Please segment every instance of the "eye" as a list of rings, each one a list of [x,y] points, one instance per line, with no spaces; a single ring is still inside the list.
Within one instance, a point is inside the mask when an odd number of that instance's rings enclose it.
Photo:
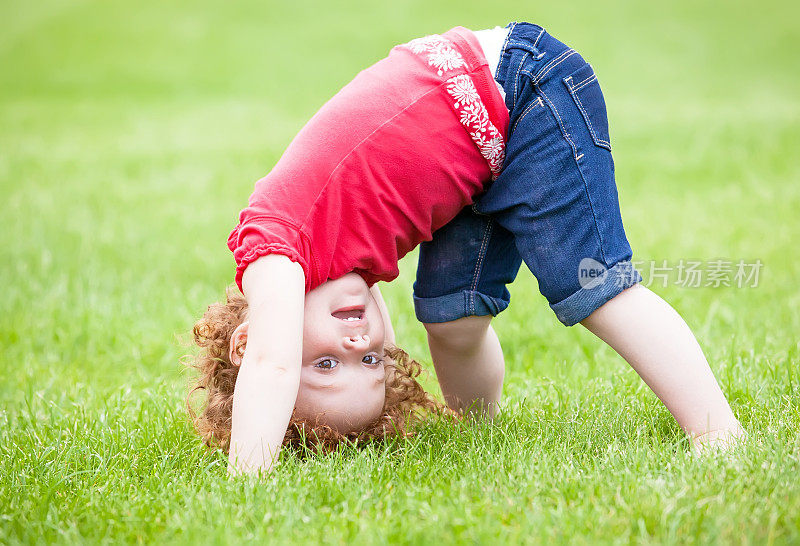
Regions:
[[[324,359],[317,363],[314,367],[325,370],[331,370],[337,367],[339,363],[335,360],[331,359]]]
[[[369,366],[376,366],[382,363],[382,359],[380,359],[377,355],[371,354],[367,355],[362,359],[362,363]]]

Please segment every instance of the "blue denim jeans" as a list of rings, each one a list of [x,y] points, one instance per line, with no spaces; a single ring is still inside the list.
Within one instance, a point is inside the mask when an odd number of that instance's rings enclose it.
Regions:
[[[424,323],[446,322],[472,315],[496,315],[507,307],[511,298],[506,286],[513,281],[523,260],[538,280],[540,290],[560,321],[568,326],[575,324],[624,290],[642,280],[631,264],[632,252],[624,231],[618,201],[605,102],[593,68],[575,51],[546,33],[541,27],[527,23],[512,23],[496,72],[496,79],[505,91],[510,118],[505,161],[499,177],[469,206],[421,246],[414,295],[417,318]]]

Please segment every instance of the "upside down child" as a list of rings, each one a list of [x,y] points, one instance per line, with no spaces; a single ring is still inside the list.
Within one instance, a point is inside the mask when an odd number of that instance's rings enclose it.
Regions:
[[[231,472],[268,471],[276,462],[281,446],[303,437],[364,439],[404,432],[419,410],[442,409],[414,380],[420,367],[396,347],[391,322],[376,283],[397,278],[399,258],[420,245],[414,301],[416,315],[426,328],[433,365],[448,407],[454,411],[494,416],[500,402],[505,358],[490,321],[510,304],[508,289],[523,262],[531,270],[557,318],[568,327],[579,323],[619,352],[661,400],[696,446],[724,445],[744,434],[689,327],[665,301],[641,285],[621,220],[604,98],[592,67],[576,52],[534,24],[514,23],[475,33],[462,27],[394,47],[388,57],[359,73],[305,125],[270,172],[259,181],[228,242],[237,264],[235,280],[243,296],[230,289],[227,302],[211,306],[195,327],[195,340],[205,349],[196,360],[208,401],[194,423],[208,442],[228,449]],[[587,263],[601,271],[598,279],[588,283],[580,276]]]

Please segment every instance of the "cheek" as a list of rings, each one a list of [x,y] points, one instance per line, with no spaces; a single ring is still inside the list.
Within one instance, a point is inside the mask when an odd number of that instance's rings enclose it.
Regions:
[[[303,362],[308,362],[320,356],[329,354],[333,352],[335,343],[338,339],[335,332],[331,331],[329,322],[314,319],[314,316],[306,317],[304,321],[302,356]]]
[[[368,310],[369,312],[369,319],[371,327],[371,335],[376,338],[385,339],[385,326],[381,312],[373,298]]]
[[[305,384],[302,377],[306,370],[301,371],[301,379],[295,404],[295,412],[299,418],[306,419],[315,409],[314,391]]]
[[[313,333],[321,328],[326,326],[330,318],[329,301],[324,292],[318,288],[310,292],[306,296],[304,306],[304,336],[312,337]]]
[[[303,363],[309,362],[321,354],[321,344],[317,337],[318,331],[312,328],[305,328],[303,333],[302,352],[302,359]],[[301,373],[301,378],[304,371],[304,369]]]
[[[383,369],[379,370],[372,370],[368,373],[364,373],[360,387],[358,390],[358,396],[354,396],[350,403],[353,410],[361,415],[363,420],[368,422],[378,417],[382,411],[385,401],[385,379]]]

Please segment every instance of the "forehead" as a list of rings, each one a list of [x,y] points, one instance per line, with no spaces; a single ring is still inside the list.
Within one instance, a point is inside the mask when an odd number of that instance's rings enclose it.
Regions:
[[[381,366],[374,369],[363,368],[351,370],[345,374],[323,374],[315,372],[313,367],[303,367],[295,409],[297,417],[327,425],[339,430],[353,430],[370,422],[380,416],[385,402],[385,369]]]

